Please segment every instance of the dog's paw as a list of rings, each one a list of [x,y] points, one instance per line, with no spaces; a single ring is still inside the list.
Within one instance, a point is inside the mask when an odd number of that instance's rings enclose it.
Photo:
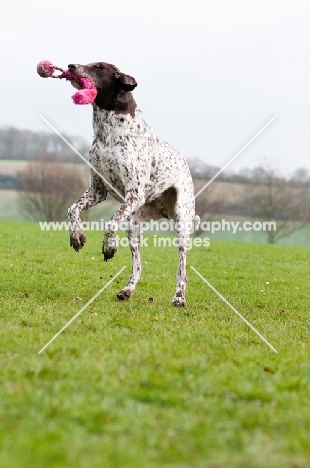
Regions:
[[[104,251],[102,252],[104,256],[104,261],[106,262],[110,259],[114,257],[115,253],[117,252],[117,248],[113,249],[108,250],[110,251]]]
[[[186,307],[186,300],[184,296],[179,296],[175,295],[172,301],[173,305],[176,307]]]
[[[117,251],[117,246],[115,236],[111,236],[109,237],[105,236],[102,247],[102,253],[104,256],[104,261],[108,261],[109,259],[113,258]]]
[[[83,247],[86,242],[86,237],[82,232],[78,232],[80,233],[70,234],[70,246],[72,246],[76,252],[80,252],[78,251]]]
[[[116,295],[117,299],[122,300],[127,300],[132,296],[133,292],[132,290],[128,288],[124,288]]]
[[[104,256],[104,261],[106,261],[106,263],[109,259],[113,258],[117,251],[117,249],[116,245],[114,246],[106,246],[106,245],[104,242],[102,249],[102,253]]]

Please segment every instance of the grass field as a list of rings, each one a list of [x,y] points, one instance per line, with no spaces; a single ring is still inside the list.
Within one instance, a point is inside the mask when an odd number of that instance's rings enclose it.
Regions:
[[[114,298],[131,271],[129,250],[122,247],[113,260],[105,264],[101,257],[101,233],[89,232],[86,247],[78,254],[70,250],[66,232],[40,232],[36,224],[0,221],[0,231],[2,251],[0,313],[1,352],[0,451],[1,468],[162,468],[308,468],[310,456],[310,429],[309,394],[310,390],[309,313],[310,290],[306,281],[309,276],[309,250],[302,248],[244,244],[214,241],[209,248],[193,248],[188,255],[188,265],[192,265],[269,340],[279,353],[273,353],[189,267],[186,309],[175,309],[171,304],[174,287],[177,256],[174,248],[142,248],[144,270],[135,294],[129,302],[119,302]],[[37,353],[125,264],[127,268],[42,354]]]
[[[18,209],[18,197],[17,192],[10,190],[0,190],[0,219],[6,220],[21,221],[25,219]],[[265,232],[257,231],[251,230],[253,231],[238,231],[234,234],[230,231],[219,231],[212,234],[209,232],[204,233],[214,239],[224,240],[251,243],[267,243],[267,237]],[[286,238],[280,239],[279,244],[281,245],[310,247],[310,228],[307,227],[299,231],[296,231]],[[119,204],[113,200],[109,200],[104,203],[97,206],[87,213],[90,220],[95,220],[108,219],[116,210]],[[241,222],[250,220],[247,218],[234,217],[228,216],[224,216],[223,218],[234,222],[238,221]],[[64,212],[66,212],[66,207],[64,207]]]

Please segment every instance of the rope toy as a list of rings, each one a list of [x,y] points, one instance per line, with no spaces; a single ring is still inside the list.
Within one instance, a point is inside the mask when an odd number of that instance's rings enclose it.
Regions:
[[[64,78],[69,81],[73,81],[77,82],[82,89],[79,90],[71,97],[74,103],[78,105],[93,103],[97,95],[97,90],[93,82],[88,78],[77,75],[69,70],[66,71],[60,67],[54,66],[50,61],[44,60],[39,62],[37,66],[37,72],[40,76],[44,78],[49,78],[47,77],[62,79]],[[54,74],[56,70],[57,70],[63,73],[56,75]]]

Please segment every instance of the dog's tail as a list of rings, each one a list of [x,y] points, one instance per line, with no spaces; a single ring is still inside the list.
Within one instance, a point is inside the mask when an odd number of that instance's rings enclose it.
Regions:
[[[200,219],[199,215],[195,214],[194,219],[194,231],[197,231],[199,228],[200,223]]]

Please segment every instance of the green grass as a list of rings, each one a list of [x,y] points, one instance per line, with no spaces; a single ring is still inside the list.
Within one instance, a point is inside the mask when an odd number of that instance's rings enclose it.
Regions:
[[[310,430],[309,394],[310,390],[309,315],[309,250],[302,248],[246,244],[212,241],[210,247],[190,250],[187,265],[192,265],[271,342],[280,353],[274,354],[188,267],[187,309],[175,309],[171,304],[174,289],[177,255],[174,248],[157,249],[152,247],[142,249],[144,271],[134,296],[127,302],[119,302],[114,298],[130,273],[130,255],[127,249],[121,249],[113,260],[105,264],[101,257],[101,233],[89,233],[85,248],[78,254],[70,250],[66,232],[40,232],[36,224],[0,221],[1,259],[0,334],[1,332],[0,468],[158,468],[289,468],[308,468],[310,456],[309,436]],[[41,355],[37,353],[124,264],[128,267]]]

